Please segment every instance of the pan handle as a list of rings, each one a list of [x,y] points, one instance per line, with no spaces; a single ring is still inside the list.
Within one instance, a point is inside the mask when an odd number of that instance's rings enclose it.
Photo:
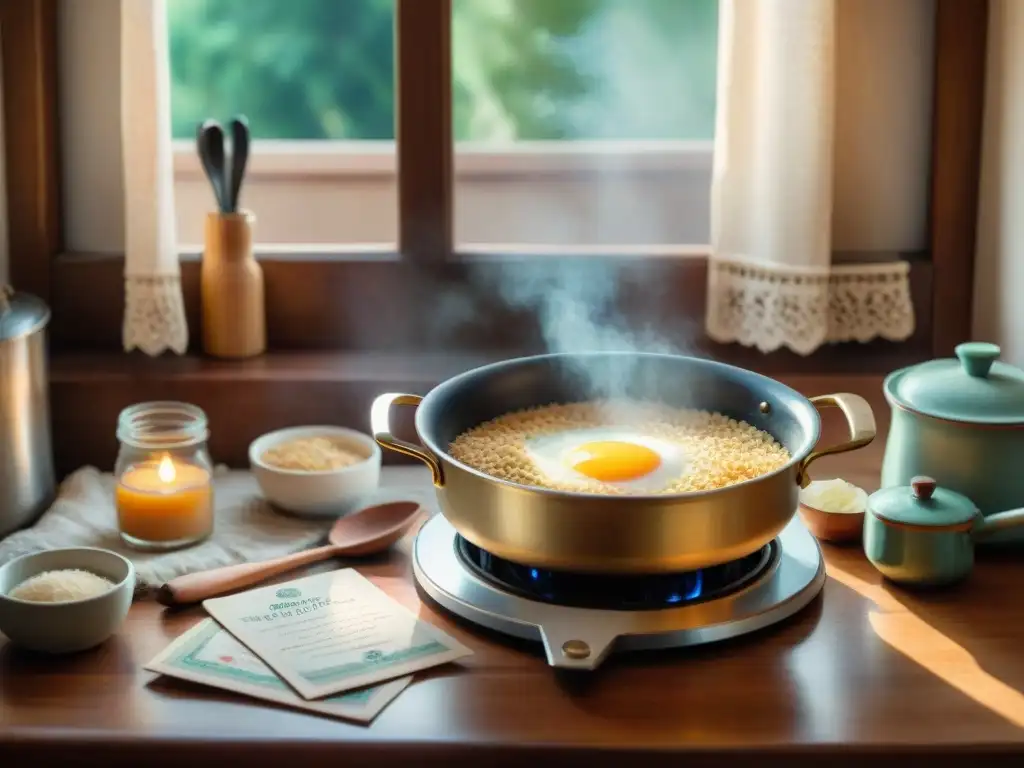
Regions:
[[[443,470],[440,463],[432,454],[422,447],[395,437],[391,434],[389,419],[390,410],[393,405],[418,405],[423,398],[417,395],[394,393],[388,393],[377,396],[371,407],[371,429],[375,440],[381,447],[418,459],[430,468],[434,485],[441,488],[444,484]]]
[[[806,487],[810,482],[808,468],[816,460],[827,455],[848,452],[865,446],[872,442],[876,434],[876,424],[871,406],[863,397],[850,393],[829,394],[810,398],[810,402],[819,408],[832,406],[840,408],[846,418],[850,432],[849,441],[811,452],[799,465],[796,479],[800,487]]]

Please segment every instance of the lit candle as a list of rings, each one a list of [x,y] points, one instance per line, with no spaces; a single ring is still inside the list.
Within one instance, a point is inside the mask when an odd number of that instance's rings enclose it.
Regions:
[[[160,460],[132,466],[121,475],[116,490],[116,505],[121,532],[130,543],[157,547],[192,543],[203,539],[212,531],[213,513],[211,476],[209,471],[196,465],[174,460],[165,454]]]

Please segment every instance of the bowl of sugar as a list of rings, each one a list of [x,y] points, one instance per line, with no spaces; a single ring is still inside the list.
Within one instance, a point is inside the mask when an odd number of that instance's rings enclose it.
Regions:
[[[124,622],[130,608],[135,588],[135,571],[132,563],[120,555],[104,549],[82,547],[49,550],[20,556],[0,567],[0,631],[15,645],[38,652],[57,654],[78,652],[97,646],[114,634]]]
[[[805,525],[818,540],[837,544],[850,543],[861,539],[868,494],[862,489],[840,478],[833,479],[812,481],[800,491],[798,512]]]

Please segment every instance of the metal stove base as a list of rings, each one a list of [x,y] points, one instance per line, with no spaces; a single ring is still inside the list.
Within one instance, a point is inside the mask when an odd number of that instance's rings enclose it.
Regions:
[[[551,667],[593,671],[611,652],[682,647],[718,641],[755,631],[791,616],[809,604],[822,589],[825,579],[824,563],[818,543],[796,516],[778,537],[777,558],[761,578],[737,592],[721,598],[679,607],[648,611],[600,610],[559,606],[531,600],[502,591],[481,578],[463,563],[456,552],[456,531],[442,515],[435,515],[420,531],[414,543],[413,565],[416,582],[432,599],[447,610],[475,624],[518,638],[542,642]]]

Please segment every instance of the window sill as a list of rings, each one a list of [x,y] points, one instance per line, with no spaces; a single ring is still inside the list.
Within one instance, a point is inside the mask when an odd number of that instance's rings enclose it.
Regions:
[[[461,254],[441,267],[421,267],[400,258],[394,251],[286,251],[260,254],[266,289],[266,316],[270,349],[293,351],[366,351],[537,350],[543,343],[533,307],[507,307],[494,288],[511,280],[530,279],[539,285],[549,277],[558,282],[608,280],[618,293],[616,309],[624,325],[634,328],[650,327],[670,343],[688,346],[692,339],[691,321],[703,313],[706,260],[689,254],[663,252],[642,256],[622,250],[589,260],[579,251],[564,256],[505,253]],[[54,320],[53,335],[61,351],[117,350],[120,346],[124,301],[124,262],[118,255],[72,254],[57,259],[53,289]],[[189,329],[200,328],[199,259],[185,257],[181,262],[181,280]],[[192,350],[197,351],[198,334],[192,333]]]
[[[153,400],[177,400],[195,404],[206,412],[210,421],[210,450],[215,460],[236,467],[248,466],[247,450],[250,442],[268,431],[301,424],[336,424],[366,431],[371,400],[384,391],[424,393],[440,382],[460,372],[494,360],[480,355],[405,355],[362,353],[275,353],[244,361],[224,361],[196,356],[148,358],[140,354],[100,353],[55,354],[51,361],[51,401],[55,460],[60,477],[82,465],[112,468],[118,447],[114,435],[118,412],[131,404]],[[395,413],[396,432],[412,437],[411,408]]]
[[[223,361],[197,356],[150,358],[113,352],[54,354],[51,363],[51,401],[55,460],[60,477],[84,464],[110,469],[116,457],[117,445],[114,434],[118,412],[133,403],[164,399],[185,401],[201,407],[210,417],[210,450],[216,461],[236,467],[248,466],[247,450],[252,440],[271,430],[302,424],[336,424],[366,431],[371,401],[381,392],[396,391],[424,394],[440,382],[466,370],[512,356],[506,353],[378,353],[372,352],[272,353],[246,361]],[[780,354],[766,356],[737,347],[720,347],[714,357],[772,375],[809,394],[849,388],[858,381],[926,357],[910,345],[881,343],[823,350],[825,361]],[[400,409],[394,416],[396,433],[413,440],[412,409]],[[827,371],[828,383],[823,385],[821,371]],[[394,455],[386,456],[389,463],[399,461]],[[863,364],[868,354],[872,364]]]
[[[592,253],[588,259],[584,248],[571,253],[542,255],[521,248],[519,252],[462,253],[446,264],[423,268],[402,259],[395,252],[314,252],[282,251],[260,255],[266,286],[266,315],[270,349],[276,352],[372,353],[383,349],[403,354],[467,352],[511,356],[541,352],[545,347],[536,306],[521,302],[511,307],[496,290],[496,285],[588,285],[592,296],[604,280],[615,290],[610,309],[615,328],[646,330],[668,347],[761,369],[791,372],[830,369],[886,371],[903,361],[930,356],[933,270],[925,255],[911,256],[910,280],[919,327],[907,343],[848,344],[826,349],[807,358],[784,352],[767,355],[731,345],[718,345],[707,339],[701,330],[706,307],[707,258],[676,248],[644,254],[644,249]],[[116,353],[120,351],[124,301],[124,264],[121,256],[73,254],[60,257],[55,263],[52,291],[54,349],[63,352],[99,351]],[[198,351],[200,321],[199,260],[182,259],[182,287],[193,352]]]

